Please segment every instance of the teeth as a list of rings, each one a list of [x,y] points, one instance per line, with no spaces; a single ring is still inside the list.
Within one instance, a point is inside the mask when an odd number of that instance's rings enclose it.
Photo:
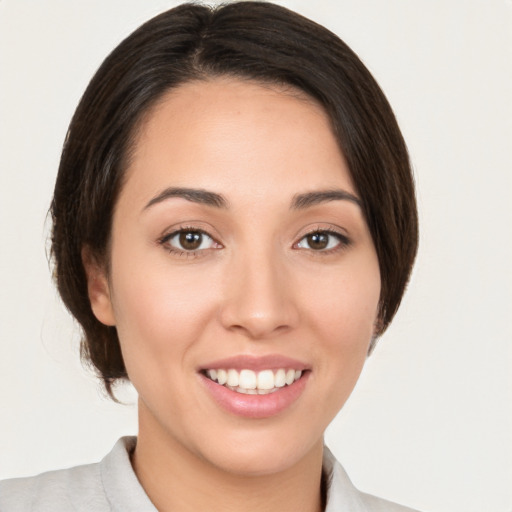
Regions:
[[[274,373],[270,370],[265,370],[258,373],[257,382],[257,388],[260,390],[269,390],[275,388],[275,382]]]
[[[239,374],[236,370],[232,369],[229,369],[227,373],[227,382],[228,386],[237,387],[238,387],[239,383]]]
[[[256,373],[252,370],[247,369],[243,369],[239,372],[234,369],[209,369],[205,373],[210,379],[224,385],[230,389],[239,393],[248,394],[258,394],[262,395],[274,392],[286,385],[290,385],[297,380],[301,378],[303,372],[301,370],[287,369],[279,369],[275,371],[268,369]]]
[[[221,370],[217,370],[217,382],[222,385],[226,384],[227,380],[227,374],[226,370],[220,369]],[[216,380],[215,379],[210,376],[211,379],[214,380]]]
[[[276,388],[284,387],[286,383],[286,373],[284,369],[279,369],[276,373],[274,379],[274,384]]]
[[[256,389],[257,385],[257,380],[255,372],[251,370],[244,369],[240,372],[239,377],[239,387],[244,388],[248,390],[252,390]],[[235,370],[229,370],[231,371],[235,372]]]

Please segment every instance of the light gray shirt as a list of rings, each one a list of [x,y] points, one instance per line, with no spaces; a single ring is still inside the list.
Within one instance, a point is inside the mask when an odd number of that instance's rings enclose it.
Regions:
[[[49,472],[33,477],[13,479],[0,482],[0,512],[158,512],[140,484],[132,468],[129,455],[135,446],[136,437],[124,437],[117,442],[113,449],[101,462],[67,469]],[[359,492],[354,486],[343,469],[329,450],[324,449],[324,470],[328,478],[327,504],[325,512],[415,512],[411,509]]]

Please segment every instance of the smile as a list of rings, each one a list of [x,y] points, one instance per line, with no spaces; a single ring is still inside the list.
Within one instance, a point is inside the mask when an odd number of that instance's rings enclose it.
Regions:
[[[302,374],[302,370],[288,369],[281,368],[276,370],[266,369],[258,372],[248,369],[243,369],[239,371],[234,369],[209,369],[205,371],[205,375],[211,380],[231,390],[241,394],[262,395],[273,393],[284,387],[292,384],[301,378]]]

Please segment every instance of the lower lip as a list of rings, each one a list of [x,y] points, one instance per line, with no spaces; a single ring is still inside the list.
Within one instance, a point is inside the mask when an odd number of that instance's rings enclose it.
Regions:
[[[292,405],[301,395],[305,388],[310,372],[305,372],[300,379],[291,384],[278,389],[277,391],[263,395],[252,395],[239,393],[217,383],[202,374],[200,375],[207,389],[215,401],[222,407],[229,412],[238,416],[255,419],[272,417],[282,412]]]

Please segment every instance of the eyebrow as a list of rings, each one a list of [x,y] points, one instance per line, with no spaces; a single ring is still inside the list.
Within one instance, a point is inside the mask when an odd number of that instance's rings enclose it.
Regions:
[[[200,189],[176,187],[168,187],[148,202],[144,208],[145,210],[170,198],[182,198],[188,201],[218,208],[227,208],[228,204],[227,200],[220,194]]]
[[[154,197],[145,205],[144,210],[148,209],[154,205],[172,198],[182,198],[192,202],[218,208],[228,208],[228,203],[224,196],[220,194],[202,189],[178,187],[169,187]],[[360,199],[354,195],[342,189],[327,190],[310,192],[295,195],[291,204],[291,209],[300,210],[308,208],[324,202],[343,200],[352,202],[361,207],[362,203]]]
[[[362,207],[362,203],[360,199],[354,195],[342,189],[333,189],[331,190],[316,191],[295,195],[292,201],[291,208],[300,210],[308,208],[324,202],[343,200],[349,201],[354,203],[360,207]]]

